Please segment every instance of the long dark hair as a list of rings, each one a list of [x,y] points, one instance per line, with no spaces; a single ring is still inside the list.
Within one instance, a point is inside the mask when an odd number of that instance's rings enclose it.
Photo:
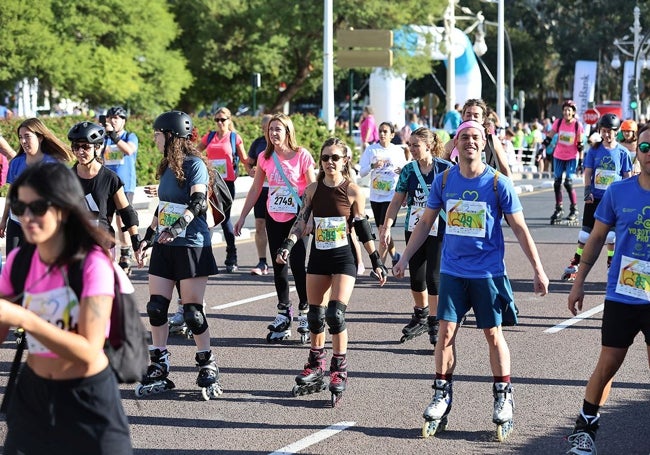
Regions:
[[[209,183],[208,188],[211,187],[214,181],[214,172],[212,168],[209,164],[205,155],[201,152],[197,148],[190,138],[180,138],[168,133],[163,133],[165,136],[165,141],[163,158],[159,164],[157,169],[156,178],[160,179],[166,169],[170,168],[176,179],[180,188],[184,185],[186,179],[183,168],[183,163],[186,156],[195,156],[203,161],[207,168],[209,176]]]
[[[54,265],[59,266],[73,262],[82,258],[95,246],[100,246],[110,258],[110,254],[105,246],[112,243],[114,239],[108,233],[92,224],[85,200],[84,193],[78,178],[71,169],[59,162],[39,162],[27,167],[11,185],[8,196],[8,202],[15,202],[18,198],[18,189],[23,186],[28,186],[43,198],[51,202],[53,206],[67,212],[68,216],[66,221],[62,223],[61,228],[64,234],[64,244],[61,254],[55,261]]]
[[[321,156],[324,149],[328,147],[334,147],[338,148],[341,152],[341,157],[346,160],[342,168],[341,172],[344,178],[349,181],[352,181],[351,172],[351,162],[350,164],[351,157],[347,152],[348,148],[344,141],[336,137],[329,137],[323,144],[321,148]],[[322,182],[325,176],[325,173],[323,169],[323,164],[319,156],[319,172],[317,176],[317,181]]]

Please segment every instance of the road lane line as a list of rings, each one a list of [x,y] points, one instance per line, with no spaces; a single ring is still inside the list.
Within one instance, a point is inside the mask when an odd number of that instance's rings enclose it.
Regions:
[[[288,445],[268,455],[288,455],[297,453],[336,434],[356,424],[356,422],[344,422],[346,421],[337,423],[315,433],[294,443]]]
[[[601,312],[604,308],[604,304],[601,304],[570,319],[566,320],[559,324],[555,326],[545,330],[544,333],[556,333],[577,323],[597,313]]]
[[[257,296],[240,300],[225,304],[211,307],[211,309],[216,310],[224,309],[256,301],[261,300],[272,297],[277,295],[275,291],[271,293],[264,294]],[[294,287],[290,287],[289,292],[293,292],[297,289]]]

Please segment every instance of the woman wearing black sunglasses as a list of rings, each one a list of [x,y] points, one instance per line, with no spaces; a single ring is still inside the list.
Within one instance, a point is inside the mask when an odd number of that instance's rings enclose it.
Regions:
[[[102,246],[111,240],[107,233],[92,225],[89,219],[82,188],[75,174],[63,164],[42,162],[28,167],[14,182],[7,197],[13,214],[19,218],[26,243],[10,253],[0,276],[0,296],[14,296],[14,303],[0,298],[0,339],[4,340],[10,327],[23,327],[27,337],[28,357],[11,394],[7,414],[7,435],[4,447],[5,454],[69,453],[74,454],[107,453],[132,454],[128,423],[121,403],[118,385],[103,350],[109,324],[114,291],[114,267],[109,252]],[[69,263],[84,257],[82,274],[83,292],[80,300],[69,285],[68,274]],[[14,289],[12,272],[15,266],[25,270],[23,293]],[[28,258],[21,258],[21,263],[29,260],[29,267],[16,265],[19,255],[29,244],[35,245],[36,251]],[[129,281],[122,273],[120,284]]]
[[[317,180],[306,188],[303,198],[304,202],[287,238],[282,243],[276,257],[276,262],[285,264],[294,245],[306,230],[311,230],[314,236],[310,253],[307,271],[307,294],[309,305],[307,319],[311,337],[311,346],[308,361],[303,372],[295,378],[294,396],[323,391],[325,387],[323,378],[326,360],[325,346],[326,336],[324,331],[326,322],[332,335],[333,356],[331,360],[329,389],[332,394],[332,406],[336,405],[347,384],[347,358],[348,333],[346,328],[345,313],[356,280],[357,268],[354,250],[351,246],[350,231],[353,227],[359,239],[370,256],[374,275],[382,286],[387,278],[387,272],[376,249],[370,226],[365,215],[365,195],[357,185],[351,181],[346,145],[339,138],[327,139],[321,149],[320,168]]]
[[[7,176],[7,183],[12,184],[21,173],[30,165],[40,162],[54,162],[58,161],[69,162],[73,161],[73,156],[65,144],[59,139],[37,118],[30,118],[20,124],[17,131],[20,147],[15,157],[10,161]],[[0,237],[6,238],[6,256],[14,248],[23,244],[23,236],[18,217],[11,213],[6,203],[0,224]]]

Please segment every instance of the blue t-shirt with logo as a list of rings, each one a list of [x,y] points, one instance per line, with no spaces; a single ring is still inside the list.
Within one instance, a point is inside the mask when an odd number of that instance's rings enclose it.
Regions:
[[[463,278],[487,278],[506,276],[504,256],[504,240],[501,224],[501,213],[512,214],[523,210],[511,180],[502,175],[498,176],[496,193],[494,189],[495,170],[488,165],[479,177],[468,179],[461,175],[459,165],[448,170],[444,191],[442,185],[444,173],[435,178],[426,206],[431,209],[442,209],[446,210],[447,222],[443,244],[440,272]]]
[[[129,155],[124,153],[118,149],[116,144],[107,136],[105,140],[106,148],[104,155],[106,161],[107,152],[113,151],[122,155],[119,164],[111,164],[111,162],[105,161],[105,166],[116,173],[120,178],[124,184],[124,189],[125,193],[134,193],[137,185],[136,166],[138,146],[139,142],[136,134],[124,131],[120,134],[120,139],[135,146],[135,152]]]
[[[607,149],[601,141],[598,147],[591,148],[586,155],[584,161],[584,167],[593,169],[591,180],[591,191],[594,199],[601,199],[609,185],[616,181],[620,181],[625,173],[631,172],[632,164],[628,152],[622,145],[618,144],[612,149]]]

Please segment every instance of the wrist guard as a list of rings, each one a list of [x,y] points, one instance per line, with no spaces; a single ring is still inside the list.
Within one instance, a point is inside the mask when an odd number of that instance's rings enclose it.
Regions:
[[[174,239],[176,239],[186,228],[189,223],[185,216],[181,216],[170,226],[169,231],[173,238]]]
[[[542,142],[542,144],[544,147],[548,147],[550,144],[552,139],[547,136]]]
[[[153,245],[153,240],[155,236],[156,232],[155,230],[150,227],[148,227],[145,234],[144,238],[139,242],[138,247],[139,248],[143,246],[145,250]]]
[[[114,144],[118,144],[116,143],[119,142],[120,138],[119,137],[115,131],[111,131],[107,133],[107,136],[111,139]]]
[[[584,148],[584,145],[581,140],[579,143],[578,141],[577,147],[576,145],[578,152],[583,152]]]
[[[383,276],[388,276],[388,271],[381,259],[378,251],[376,250],[371,254],[369,256],[371,261],[373,272],[378,268],[380,269]],[[379,276],[378,279],[381,280],[381,276]]]
[[[295,244],[296,243],[289,238],[285,238],[281,245],[275,254],[279,255],[285,259],[287,258],[291,250]]]
[[[138,232],[137,234],[133,235],[130,236],[132,245],[132,249],[135,251],[137,251],[142,241],[141,237]]]

